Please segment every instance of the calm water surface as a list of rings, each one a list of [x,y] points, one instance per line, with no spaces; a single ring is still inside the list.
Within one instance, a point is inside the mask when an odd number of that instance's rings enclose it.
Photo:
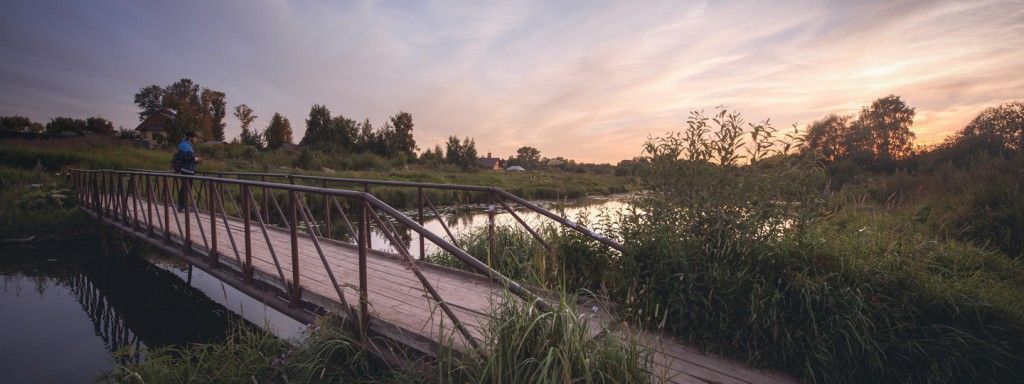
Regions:
[[[232,327],[249,323],[266,325],[284,337],[295,337],[302,326],[187,264],[140,249],[118,252],[112,251],[111,257],[102,257],[97,240],[58,242],[41,246],[0,247],[0,383],[68,383],[91,382],[99,375],[113,368],[115,363],[144,358],[146,350],[156,347],[223,340]]]

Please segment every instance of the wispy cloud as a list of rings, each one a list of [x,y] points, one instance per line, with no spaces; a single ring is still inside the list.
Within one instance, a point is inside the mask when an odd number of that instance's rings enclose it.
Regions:
[[[4,3],[0,27],[0,114],[27,114],[40,121],[56,115],[103,115],[128,128],[137,123],[131,97],[140,86],[190,77],[208,87],[227,91],[229,102],[253,105],[263,125],[275,110],[291,118],[298,132],[311,103],[325,103],[335,112],[379,122],[400,109],[414,113],[421,148],[440,141],[449,134],[474,136],[482,150],[506,155],[521,145],[534,145],[546,153],[590,161],[611,161],[636,155],[645,136],[680,127],[689,110],[728,105],[755,119],[771,118],[777,124],[806,123],[827,113],[852,113],[875,98],[896,92],[919,110],[914,129],[922,142],[936,142],[987,106],[1024,95],[1024,5],[1022,1],[826,3],[728,2],[524,2],[472,5],[443,2],[301,2],[233,1],[54,3],[46,2]],[[236,121],[229,122],[229,136],[238,132]]]

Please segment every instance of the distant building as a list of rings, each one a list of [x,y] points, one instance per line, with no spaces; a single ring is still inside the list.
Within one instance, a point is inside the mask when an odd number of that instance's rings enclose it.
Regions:
[[[526,169],[520,166],[511,166],[505,169],[507,171],[519,172],[526,171]]]
[[[546,165],[554,167],[561,166],[565,164],[565,161],[555,158],[556,159],[551,159],[547,160]]]
[[[141,141],[146,148],[154,148],[158,146],[160,141],[165,140],[170,122],[169,118],[161,114],[157,113],[146,118],[136,129],[139,133],[139,137]]]
[[[477,159],[477,164],[482,167],[493,170],[503,170],[503,164],[502,159],[498,158],[490,157],[481,158]]]

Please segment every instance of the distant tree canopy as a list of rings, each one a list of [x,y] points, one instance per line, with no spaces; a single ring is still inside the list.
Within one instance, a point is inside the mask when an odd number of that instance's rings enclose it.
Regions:
[[[258,149],[264,149],[264,143],[262,135],[258,132],[253,131],[249,129],[253,121],[257,118],[252,109],[245,104],[240,104],[234,108],[234,116],[239,120],[242,130],[240,134],[239,139],[242,144],[252,146]]]
[[[413,123],[411,114],[402,111],[394,115],[382,126],[375,129],[368,119],[361,123],[341,115],[332,117],[327,106],[314,104],[311,108],[306,123],[306,131],[300,145],[304,147],[330,152],[342,151],[368,153],[386,157],[402,157],[408,161],[416,160],[415,152],[417,148],[413,134]]]
[[[0,119],[0,132],[34,133],[41,133],[44,129],[43,125],[28,118],[23,116],[2,116]]]
[[[446,142],[445,157],[446,162],[460,167],[465,170],[471,169],[476,166],[476,162],[478,157],[475,140],[468,138],[464,138],[461,142],[457,136],[450,136]]]
[[[293,144],[292,131],[289,120],[281,115],[280,113],[275,113],[270,122],[263,135],[268,149],[277,149],[286,144]]]
[[[913,154],[914,133],[910,130],[915,114],[915,109],[907,106],[899,96],[891,95],[873,101],[871,105],[863,107],[857,116],[841,116],[833,114],[810,124],[805,134],[803,152],[815,155],[828,162],[849,159],[863,165],[879,166],[884,168],[891,167],[893,161],[906,158]]]
[[[951,138],[947,140],[947,144],[957,145],[971,149],[979,150],[983,149],[993,154],[1024,153],[1024,101],[1015,101],[988,108],[975,117],[967,126]]]
[[[76,119],[65,117],[56,117],[46,124],[44,132],[52,134],[71,133],[82,135],[87,132],[91,132],[108,135],[113,135],[116,133],[112,123],[104,118],[98,117],[92,117],[85,119]]]
[[[516,154],[510,157],[508,163],[511,165],[521,166],[530,169],[537,168],[541,161],[541,152],[536,148],[529,146],[524,146],[517,149]]]
[[[167,116],[171,122],[167,135],[169,142],[178,142],[187,131],[194,131],[200,134],[203,138],[220,141],[224,141],[224,133],[226,110],[225,93],[201,87],[189,79],[182,79],[166,87],[155,85],[145,86],[134,96],[135,104],[140,108],[139,117],[140,121],[157,114]]]

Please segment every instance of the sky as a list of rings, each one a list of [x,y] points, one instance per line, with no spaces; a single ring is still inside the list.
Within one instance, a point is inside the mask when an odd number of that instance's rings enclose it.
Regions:
[[[639,155],[646,138],[682,128],[691,110],[711,111],[721,105],[742,112],[748,121],[768,119],[778,128],[806,124],[829,113],[851,113],[888,93],[899,95],[917,111],[913,128],[921,144],[939,142],[987,107],[1024,96],[1024,1],[907,2],[647,1],[510,1],[506,2],[382,1],[49,1],[0,1],[0,115],[23,115],[44,123],[54,116],[104,116],[119,126],[134,128],[139,122],[132,96],[146,84],[168,85],[183,77],[226,94],[229,107],[245,102],[260,116],[253,125],[262,129],[276,111],[290,119],[298,142],[311,104],[326,104],[332,113],[379,124],[400,110],[414,115],[416,141],[423,150],[453,135],[475,137],[479,152],[507,156],[523,145],[537,147],[547,157],[563,156],[586,162],[613,162]],[[228,115],[226,133],[230,139],[241,131],[237,120]]]

